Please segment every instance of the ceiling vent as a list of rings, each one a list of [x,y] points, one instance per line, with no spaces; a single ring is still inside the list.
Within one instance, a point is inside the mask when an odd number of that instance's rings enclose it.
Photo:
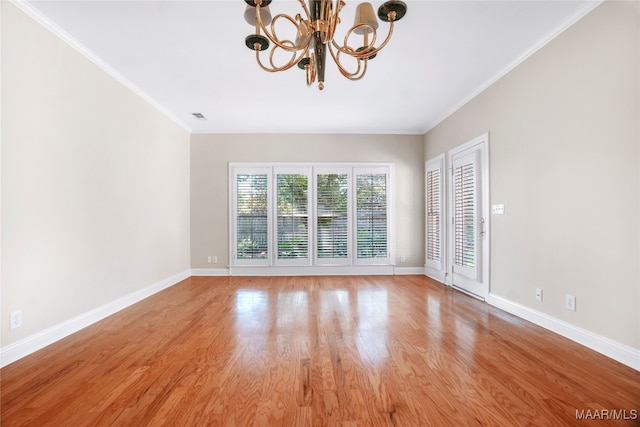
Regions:
[[[207,120],[207,118],[201,113],[192,113],[192,114],[196,119],[201,120]]]

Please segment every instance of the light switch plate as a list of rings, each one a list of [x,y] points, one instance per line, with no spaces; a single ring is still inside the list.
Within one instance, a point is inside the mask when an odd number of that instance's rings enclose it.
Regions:
[[[500,215],[504,214],[505,211],[504,204],[496,204],[492,205],[492,214],[496,215]]]

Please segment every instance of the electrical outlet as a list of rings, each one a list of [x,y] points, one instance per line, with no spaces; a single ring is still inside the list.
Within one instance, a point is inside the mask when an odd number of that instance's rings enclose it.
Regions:
[[[400,262],[402,263],[406,262],[406,259],[404,255],[402,256],[400,256]]]
[[[207,258],[207,262],[210,263],[212,263],[212,256],[208,256]]]
[[[218,258],[219,257],[215,256],[210,257],[212,258],[212,261],[210,262],[214,263],[218,263]]]
[[[19,310],[11,313],[10,314],[10,329],[14,329],[18,328],[22,326],[22,312]]]
[[[542,301],[542,289],[538,288],[536,288],[536,294],[535,292],[536,300],[540,302]]]
[[[566,309],[572,311],[576,311],[576,303],[575,296],[567,294],[566,296],[565,303]]]

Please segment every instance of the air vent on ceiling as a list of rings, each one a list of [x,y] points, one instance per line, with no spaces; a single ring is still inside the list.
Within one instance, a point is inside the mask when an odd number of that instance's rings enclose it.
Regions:
[[[196,119],[201,120],[207,120],[207,118],[201,113],[192,113],[192,114]]]

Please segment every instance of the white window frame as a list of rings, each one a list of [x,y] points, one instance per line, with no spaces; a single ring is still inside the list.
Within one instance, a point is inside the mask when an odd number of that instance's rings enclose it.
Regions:
[[[334,267],[342,269],[349,266],[354,267],[381,266],[386,268],[384,272],[392,272],[394,256],[395,240],[394,201],[394,163],[325,163],[229,163],[229,251],[230,267],[267,267],[266,274],[277,267],[290,268],[286,272],[302,272],[307,270],[319,273],[333,273],[337,270],[326,270]],[[277,175],[290,173],[309,174],[308,207],[309,238],[309,259],[278,259],[277,248]],[[237,258],[237,178],[238,174],[266,174],[268,178],[268,255],[266,259],[257,259],[245,260]],[[348,258],[317,258],[317,193],[317,174],[333,174],[347,173],[348,179]],[[387,244],[387,256],[383,258],[357,258],[357,243],[355,234],[357,230],[356,202],[357,186],[356,174],[386,173]],[[247,270],[235,270],[241,274]],[[356,270],[365,274],[368,270]]]
[[[359,265],[387,265],[391,264],[391,235],[392,219],[391,210],[391,206],[393,206],[393,191],[391,190],[392,180],[392,171],[391,167],[383,166],[355,166],[353,169],[352,190],[353,210],[352,220],[353,234],[352,251],[354,264]],[[386,174],[386,206],[387,228],[386,238],[387,248],[386,257],[372,258],[358,258],[357,253],[357,179],[357,175],[369,175],[372,174]]]
[[[272,224],[272,213],[273,209],[271,209],[273,194],[270,190],[272,186],[272,175],[271,168],[266,166],[244,167],[240,166],[230,169],[230,203],[230,223],[234,225],[230,230],[230,240],[229,244],[230,250],[230,258],[235,266],[268,266],[272,264],[273,249],[272,238],[273,233],[270,225]],[[267,195],[267,257],[264,259],[237,259],[237,253],[238,246],[237,243],[238,232],[237,223],[237,216],[238,212],[237,207],[237,176],[242,174],[254,175],[263,174],[267,175],[267,186],[268,190]]]

